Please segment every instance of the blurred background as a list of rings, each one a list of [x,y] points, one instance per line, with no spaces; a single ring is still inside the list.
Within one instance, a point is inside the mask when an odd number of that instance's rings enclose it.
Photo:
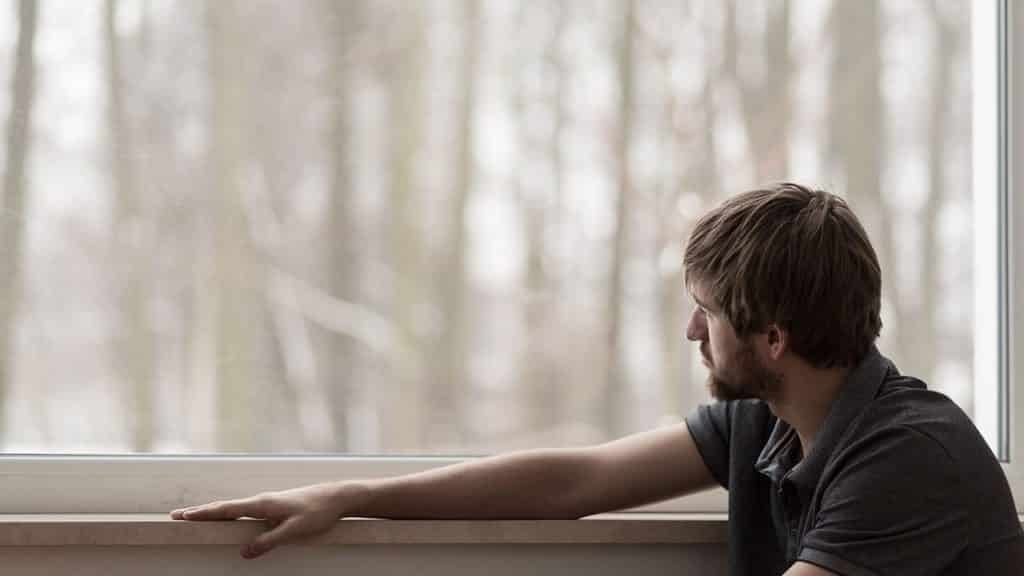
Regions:
[[[789,179],[834,191],[849,199],[874,241],[884,270],[883,352],[973,413],[975,263],[973,242],[971,12],[969,1],[430,0],[7,1],[0,4],[0,104],[4,169],[0,221],[0,448],[3,452],[464,454],[597,442],[680,420],[708,397],[696,347],[683,336],[691,307],[681,283],[681,251],[695,219],[724,198],[757,185]]]

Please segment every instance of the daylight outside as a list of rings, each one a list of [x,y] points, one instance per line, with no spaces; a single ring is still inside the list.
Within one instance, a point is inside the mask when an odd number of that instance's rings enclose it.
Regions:
[[[691,304],[682,283],[681,254],[696,218],[731,194],[787,179],[843,195],[863,220],[883,266],[882,352],[975,415],[997,409],[976,399],[998,374],[975,367],[976,346],[993,347],[997,327],[978,320],[978,293],[995,291],[995,254],[985,249],[996,230],[977,215],[995,205],[994,190],[978,190],[976,171],[996,171],[992,161],[972,159],[973,98],[996,98],[994,85],[979,85],[974,69],[971,1],[904,1],[430,0],[271,1],[23,0],[0,3],[0,162],[0,452],[11,454],[213,453],[482,454],[529,447],[589,444],[679,421],[709,397],[697,348],[684,337]]]

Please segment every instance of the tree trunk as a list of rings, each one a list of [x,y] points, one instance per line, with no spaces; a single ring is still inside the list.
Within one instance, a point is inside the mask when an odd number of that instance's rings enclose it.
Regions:
[[[131,122],[126,104],[126,86],[123,80],[121,51],[116,29],[117,0],[106,0],[103,21],[104,36],[106,41],[108,101],[108,129],[110,160],[113,176],[114,201],[113,228],[113,254],[114,289],[118,296],[117,323],[113,340],[115,369],[124,388],[124,408],[132,451],[147,452],[152,450],[154,438],[154,358],[155,338],[147,316],[147,305],[150,293],[148,280],[151,276],[146,270],[149,254],[142,200],[136,186],[134,159],[136,152]]]
[[[756,185],[760,186],[776,181],[784,180],[788,174],[788,152],[789,136],[788,131],[791,114],[791,99],[789,95],[792,75],[792,60],[789,54],[790,24],[790,0],[777,0],[772,7],[767,7],[765,30],[761,36],[758,53],[762,59],[762,72],[758,78],[744,77],[738,66],[739,38],[737,28],[737,1],[729,2],[726,35],[726,67],[736,83],[739,92],[741,108],[755,168]]]
[[[358,288],[357,278],[359,262],[358,235],[354,232],[357,222],[352,203],[353,196],[350,136],[352,130],[350,118],[351,67],[349,53],[353,45],[363,6],[358,2],[337,2],[329,0],[324,4],[328,19],[330,61],[329,86],[331,101],[331,128],[328,135],[329,163],[329,188],[327,218],[324,232],[325,260],[327,290],[333,297],[352,302],[356,301]],[[322,376],[329,399],[334,435],[334,450],[341,452],[350,450],[348,434],[348,416],[353,387],[354,365],[358,358],[356,347],[349,336],[321,328]]]
[[[890,226],[881,185],[882,159],[886,151],[881,88],[880,21],[878,0],[866,0],[859,2],[834,2],[830,25],[834,38],[833,57],[829,87],[829,135],[828,152],[836,182],[840,183],[866,229],[876,250],[885,279],[894,278],[894,255]],[[902,334],[905,329],[900,306],[892,306],[895,322],[887,322],[886,329]],[[895,293],[890,282],[883,281],[883,297],[890,300]],[[892,344],[898,344],[900,339],[891,339]]]
[[[552,303],[559,302],[557,278],[548,272],[544,262],[548,249],[546,237],[549,226],[557,224],[562,211],[562,183],[564,176],[564,156],[561,144],[565,122],[564,100],[566,75],[564,57],[560,46],[564,35],[568,8],[564,0],[548,3],[555,14],[555,25],[544,54],[544,60],[554,76],[554,91],[548,104],[553,111],[554,124],[546,150],[551,163],[553,179],[551,183],[553,202],[546,203],[555,208],[545,208],[546,199],[537,197],[536,191],[522,190],[520,181],[520,196],[523,207],[524,236],[527,244],[526,266],[525,333],[526,340],[522,363],[522,384],[526,392],[527,419],[525,427],[527,434],[541,434],[557,429],[568,414],[563,414],[565,389],[569,383],[559,378],[557,355],[552,352],[553,332],[559,329]],[[517,109],[520,132],[525,129],[525,96],[521,87],[518,94]],[[531,150],[529,135],[521,134],[521,150]],[[560,442],[564,438],[553,438],[553,442]],[[522,67],[526,68],[530,63],[523,62]]]
[[[442,327],[435,357],[436,364],[430,381],[431,401],[431,442],[436,445],[450,445],[465,440],[465,415],[462,407],[467,391],[465,365],[467,356],[466,343],[466,210],[472,189],[475,170],[473,151],[477,64],[479,48],[479,0],[462,0],[463,13],[461,54],[462,64],[458,77],[459,91],[459,116],[456,139],[456,179],[448,217],[448,243],[439,277],[439,293]]]
[[[928,382],[933,383],[938,359],[939,333],[936,329],[936,318],[941,287],[940,269],[941,265],[941,240],[938,236],[939,215],[946,198],[946,173],[951,101],[954,89],[952,78],[957,39],[955,28],[945,21],[937,6],[932,3],[932,18],[937,46],[931,57],[931,74],[928,147],[929,190],[921,221],[922,227],[921,287],[918,306],[910,323],[919,337],[907,339],[908,351],[907,371],[919,375]],[[969,406],[963,406],[970,413]]]
[[[422,308],[422,243],[419,225],[420,219],[418,200],[416,160],[421,140],[423,110],[422,105],[424,57],[426,49],[424,6],[412,1],[402,5],[403,23],[402,45],[398,48],[390,77],[390,211],[387,229],[392,271],[391,313],[397,340],[392,362],[392,378],[388,385],[389,424],[383,435],[385,451],[414,450],[421,447],[426,424],[423,420],[422,341],[419,328]]]
[[[31,139],[31,121],[34,91],[34,71],[33,48],[36,30],[37,6],[35,0],[20,0],[18,7],[19,27],[11,92],[13,96],[7,127],[6,160],[1,202],[0,231],[0,446],[6,440],[6,403],[11,377],[15,349],[13,338],[15,332],[18,306],[21,299],[22,254],[27,190],[27,161]]]
[[[612,259],[608,291],[607,352],[605,374],[605,384],[601,407],[603,432],[610,438],[618,437],[625,431],[624,412],[628,380],[621,358],[622,354],[621,343],[623,298],[625,286],[624,268],[629,255],[632,183],[630,167],[630,152],[634,98],[633,59],[634,0],[628,0],[624,6],[623,26],[618,49],[618,81],[620,89],[618,134],[615,140],[618,184],[616,214],[617,221],[612,242]]]
[[[256,375],[252,369],[255,353],[256,337],[264,319],[253,295],[262,287],[262,279],[257,278],[253,252],[248,236],[246,219],[242,206],[241,171],[244,159],[244,112],[245,100],[241,65],[245,60],[241,46],[241,33],[236,5],[232,0],[219,0],[208,5],[212,101],[210,143],[214,188],[211,194],[213,201],[213,259],[214,323],[215,374],[217,389],[217,442],[220,450],[245,451],[255,448],[256,423],[254,419],[257,391]]]

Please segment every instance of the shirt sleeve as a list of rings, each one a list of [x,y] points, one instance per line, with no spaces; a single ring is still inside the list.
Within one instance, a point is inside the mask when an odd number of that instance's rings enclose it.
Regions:
[[[693,439],[706,465],[717,482],[728,490],[730,451],[730,423],[733,402],[718,402],[710,405],[701,405],[685,419],[686,424]]]
[[[798,559],[821,566],[839,574],[853,576],[886,574],[915,575],[937,574],[950,565],[966,546],[969,532],[968,516],[961,489],[958,468],[939,442],[910,427],[900,426],[884,429],[857,442],[837,458],[838,468],[823,494],[820,510],[811,529],[804,536]]]

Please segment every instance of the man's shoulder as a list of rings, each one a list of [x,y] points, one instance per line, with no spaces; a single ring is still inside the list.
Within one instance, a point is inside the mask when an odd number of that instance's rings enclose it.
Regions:
[[[858,470],[870,470],[868,486],[895,501],[931,493],[930,503],[942,497],[949,500],[949,506],[959,505],[965,509],[972,547],[980,547],[996,539],[1017,533],[1020,528],[1008,482],[997,458],[969,417],[959,406],[944,394],[926,389],[923,385],[883,386],[877,397],[867,405],[859,418],[853,422],[831,458],[826,485]]]
[[[916,438],[918,442],[934,442],[953,454],[963,449],[974,449],[987,445],[967,414],[949,397],[939,392],[928,389],[921,380],[903,375],[887,377],[878,394],[865,408],[846,435],[848,441],[855,441],[859,435],[870,434],[878,436],[895,435],[907,435]]]
[[[885,485],[885,492],[897,491],[893,483],[912,490],[924,484],[945,483],[948,490],[960,491],[964,478],[980,469],[997,470],[998,466],[983,438],[964,411],[945,395],[927,389],[921,381],[903,376],[887,378],[875,398],[871,400],[840,434],[828,458],[823,477],[827,485],[853,471],[869,469],[876,485]],[[978,456],[988,452],[984,459]]]

